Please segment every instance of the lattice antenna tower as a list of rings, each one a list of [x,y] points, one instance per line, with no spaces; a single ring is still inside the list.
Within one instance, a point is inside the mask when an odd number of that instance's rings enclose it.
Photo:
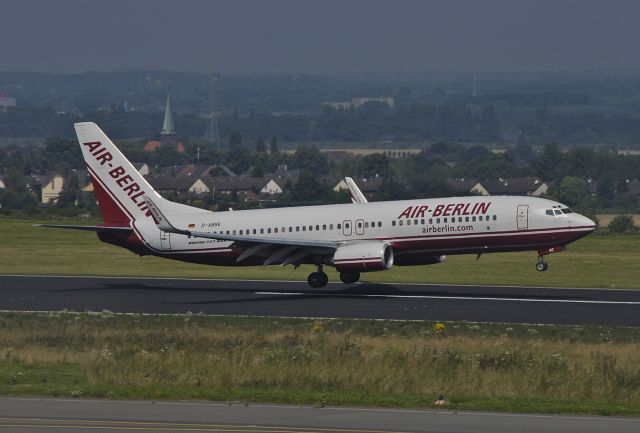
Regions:
[[[217,118],[217,113],[215,109],[215,95],[216,85],[219,78],[219,74],[211,74],[209,81],[209,95],[207,121],[207,125],[205,135],[205,139],[209,141],[213,147],[221,148],[220,142]]]

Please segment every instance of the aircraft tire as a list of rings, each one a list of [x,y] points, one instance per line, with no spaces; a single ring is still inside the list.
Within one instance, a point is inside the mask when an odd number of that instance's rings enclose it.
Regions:
[[[311,288],[321,288],[326,286],[328,282],[328,277],[326,273],[322,272],[312,272],[308,277],[308,283]]]
[[[538,261],[536,265],[536,270],[540,272],[543,272],[547,270],[548,269],[548,265],[546,261]]]
[[[344,272],[340,272],[340,279],[343,283],[348,284],[352,284],[358,282],[360,278],[360,273],[356,271],[351,272],[347,271],[342,271]]]

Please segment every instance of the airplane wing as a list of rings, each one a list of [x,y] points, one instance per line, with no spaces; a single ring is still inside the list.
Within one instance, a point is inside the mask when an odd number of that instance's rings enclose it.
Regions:
[[[107,232],[121,232],[123,233],[132,232],[132,228],[128,227],[112,226],[97,226],[75,225],[66,225],[44,224],[34,224],[33,227],[39,227],[56,228],[78,230],[84,231]]]
[[[353,203],[369,203],[365,197],[355,182],[351,177],[345,177],[345,181],[347,184],[351,197]]]
[[[233,235],[218,233],[203,232],[179,229],[168,219],[156,204],[147,196],[143,196],[145,201],[158,227],[161,231],[185,235],[191,237],[196,237],[229,241],[233,241],[235,246],[245,251],[236,259],[239,262],[270,247],[276,250],[264,261],[265,265],[282,260],[282,265],[295,264],[296,260],[301,260],[310,255],[326,255],[333,254],[341,242],[301,239],[290,239],[269,237]]]

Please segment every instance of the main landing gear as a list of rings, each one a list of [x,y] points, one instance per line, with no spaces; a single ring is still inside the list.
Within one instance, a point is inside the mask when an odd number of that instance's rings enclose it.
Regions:
[[[323,272],[323,268],[322,265],[317,265],[317,271],[311,273],[308,277],[308,283],[311,288],[321,288],[326,286],[328,282],[328,278],[327,274]]]
[[[340,279],[343,283],[348,284],[352,284],[357,282],[360,278],[360,272],[354,271],[342,271],[344,272],[340,272]]]

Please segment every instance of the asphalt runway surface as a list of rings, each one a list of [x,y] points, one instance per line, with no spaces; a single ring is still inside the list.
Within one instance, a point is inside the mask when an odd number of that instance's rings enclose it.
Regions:
[[[277,405],[254,405],[193,402],[111,401],[104,400],[0,398],[0,432],[18,432],[71,431],[80,433],[97,432],[189,432],[354,433],[418,432],[441,433],[602,433],[637,433],[640,429],[640,418],[615,417],[508,414],[418,410],[332,407],[321,408]]]
[[[0,276],[0,310],[35,311],[101,311],[105,310],[124,313],[146,313],[177,314],[190,312],[217,315],[243,315],[289,317],[392,319],[397,320],[426,320],[554,324],[599,324],[640,326],[640,290],[578,289],[490,286],[459,286],[427,284],[362,284],[348,285],[333,283],[322,289],[312,289],[302,282],[280,281],[129,278],[96,277]]]

